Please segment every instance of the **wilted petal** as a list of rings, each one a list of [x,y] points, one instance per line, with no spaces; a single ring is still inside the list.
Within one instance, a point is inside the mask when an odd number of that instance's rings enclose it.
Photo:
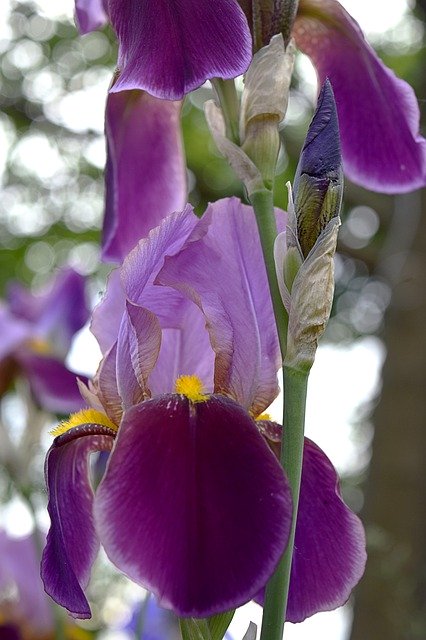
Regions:
[[[178,615],[204,617],[233,608],[249,600],[272,573],[285,546],[289,532],[291,501],[288,486],[279,464],[266,446],[249,416],[230,399],[213,395],[209,400],[191,405],[186,398],[176,395],[166,395],[134,407],[125,414],[106,472],[95,497],[95,515],[100,538],[111,561],[134,580],[153,591],[163,605],[174,610]]]
[[[75,0],[75,16],[78,29],[81,34],[85,34],[89,32],[97,29],[105,25],[108,19],[108,18],[105,8],[105,0]]]
[[[332,464],[322,450],[309,439],[305,438],[300,497],[287,611],[287,620],[291,622],[300,622],[317,612],[333,610],[346,602],[351,592],[362,576],[366,562],[365,535],[361,521],[343,502],[340,495],[338,476]],[[281,428],[274,423],[261,421],[258,425],[275,453],[279,455],[281,432]]]
[[[89,618],[91,613],[84,591],[88,583],[92,564],[97,554],[99,544],[92,515],[93,493],[89,477],[89,456],[94,451],[110,451],[113,440],[111,436],[102,434],[102,426],[99,434],[70,439],[70,433],[57,437],[47,455],[45,469],[49,497],[48,508],[51,524],[42,558],[41,573],[46,591],[56,602],[67,609],[75,618]]]
[[[156,98],[145,92],[135,90],[109,94],[106,110],[106,130],[108,154],[106,177],[106,207],[103,240],[103,259],[113,261],[121,261],[140,239],[144,237],[170,213],[181,210],[186,202],[186,169],[181,137],[180,120],[181,103]]]
[[[122,400],[118,391],[117,376],[117,341],[104,356],[99,366],[92,384],[92,389],[100,402],[105,412],[115,425],[119,425],[123,411]]]
[[[264,263],[253,210],[236,199],[226,199],[211,205],[203,218],[205,224],[210,222],[207,233],[198,241],[191,243],[174,257],[166,259],[165,265],[157,279],[159,283],[174,287],[192,299],[201,309],[205,315],[213,349],[216,353],[215,372],[215,391],[230,394],[243,406],[255,414],[261,413],[271,403],[278,393],[276,375],[281,359]],[[284,227],[284,217],[281,213],[277,218],[280,228]]]
[[[251,57],[251,38],[246,19],[236,0],[182,0],[109,0],[110,18],[119,38],[119,60],[120,76],[111,91],[117,92],[129,89],[143,89],[156,96],[170,100],[179,99],[211,77],[234,78],[247,70]]]
[[[21,350],[16,356],[28,379],[33,395],[41,407],[48,411],[65,414],[77,411],[83,407],[84,403],[77,385],[77,374],[67,369],[63,362],[54,358],[33,354],[27,350]],[[88,380],[83,376],[79,375],[83,381]]]
[[[336,0],[301,0],[294,32],[297,45],[311,58],[317,68],[321,84],[328,75],[333,87],[339,116],[344,170],[350,179],[370,189],[388,193],[405,192],[426,185],[426,142],[419,134],[419,111],[416,98],[410,86],[385,66],[365,39],[358,25]]]

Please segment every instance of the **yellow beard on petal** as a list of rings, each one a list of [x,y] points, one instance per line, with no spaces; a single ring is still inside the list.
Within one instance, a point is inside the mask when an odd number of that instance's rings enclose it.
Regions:
[[[192,403],[202,402],[206,401],[209,397],[208,395],[203,393],[204,386],[202,382],[198,376],[194,375],[183,375],[176,379],[175,386],[175,392],[188,398]]]
[[[257,421],[272,421],[272,418],[270,414],[268,413],[263,413],[254,419]]]
[[[95,424],[103,426],[113,430],[117,432],[118,428],[105,414],[93,409],[89,408],[70,415],[68,419],[61,422],[52,430],[50,432],[51,435],[56,437],[65,433],[75,427],[85,424]]]

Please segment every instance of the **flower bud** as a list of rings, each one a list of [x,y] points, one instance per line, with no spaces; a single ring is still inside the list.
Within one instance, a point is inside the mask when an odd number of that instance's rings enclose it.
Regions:
[[[304,257],[306,258],[329,221],[339,215],[343,192],[343,175],[341,159],[338,121],[334,97],[330,82],[326,80],[319,95],[317,108],[308,131],[299,161],[294,182],[294,208],[296,220],[298,241]]]
[[[246,15],[249,26],[252,34],[255,51],[268,44],[273,36],[282,33],[286,45],[289,41],[291,32],[296,15],[298,6],[298,0],[237,0]]]

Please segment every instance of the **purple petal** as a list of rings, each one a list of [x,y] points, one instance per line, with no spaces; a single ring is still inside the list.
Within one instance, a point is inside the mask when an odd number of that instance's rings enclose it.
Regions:
[[[104,356],[99,366],[92,384],[92,389],[102,406],[105,412],[115,425],[119,425],[120,423],[123,410],[121,397],[118,391],[117,380],[117,341]]]
[[[142,89],[158,97],[173,100],[179,99],[212,77],[233,78],[245,72],[251,60],[251,37],[245,16],[235,0],[183,0],[109,0],[110,18],[119,38],[119,57],[118,64],[121,74],[110,91],[117,92],[129,89]]]
[[[181,210],[186,202],[186,168],[181,136],[180,121],[181,102],[161,100],[141,91],[124,91],[109,94],[106,111],[106,130],[108,153],[106,177],[106,207],[103,243],[103,259],[120,262],[139,240],[144,237],[170,213]]]
[[[98,435],[89,435],[70,440],[71,431],[57,438],[47,454],[45,470],[49,498],[48,509],[51,525],[43,555],[41,567],[41,573],[46,592],[59,604],[64,607],[76,618],[87,618],[91,616],[90,608],[84,593],[90,577],[91,567],[96,556],[99,546],[92,513],[93,493],[89,477],[89,457],[92,452],[111,450],[113,440],[111,436],[103,435],[101,427]]]
[[[113,345],[117,339],[122,317],[125,310],[126,300],[126,296],[121,282],[120,269],[114,269],[108,276],[107,284],[105,293],[102,299],[93,311],[91,320],[90,329],[96,338],[104,355]]]
[[[203,383],[205,391],[213,392],[214,353],[211,347],[208,333],[206,329],[204,316],[195,304],[184,299],[184,306],[185,312],[180,324],[172,328],[163,328],[161,348],[157,363],[149,378],[149,388],[154,396],[173,391],[176,379],[183,375],[196,375]],[[170,290],[165,287],[157,287],[166,293]]]
[[[1,361],[13,352],[22,342],[31,337],[32,331],[32,327],[27,321],[18,319],[12,315],[8,309],[4,307],[0,307],[0,333],[1,337],[0,346],[0,361]]]
[[[294,32],[297,44],[303,52],[310,56],[317,69],[321,84],[328,75],[334,90],[340,125],[344,169],[350,179],[370,189],[387,193],[405,192],[426,185],[426,142],[419,134],[419,111],[415,94],[408,84],[395,76],[393,72],[385,66],[365,39],[358,25],[336,0],[301,0]]]
[[[117,344],[117,389],[123,403],[123,410],[127,409],[150,397],[150,391],[147,384],[148,378],[156,363],[160,350],[162,336],[159,323],[155,315],[149,311],[127,301],[126,312],[123,316]]]
[[[85,298],[85,281],[83,277],[72,269],[65,269],[58,272],[54,279],[48,283],[44,289],[34,294],[18,283],[14,283],[9,287],[8,298],[11,313],[18,318],[26,320],[33,324],[33,337],[47,340],[52,346],[56,354],[65,357],[74,335],[87,321],[89,314]]]
[[[21,350],[16,356],[28,379],[33,394],[39,405],[48,411],[65,414],[77,411],[83,407],[84,403],[78,388],[76,374],[68,370],[62,362],[54,358],[36,355],[27,350]],[[78,376],[84,380],[87,379],[83,376]]]
[[[279,465],[265,444],[249,416],[230,399],[216,396],[193,405],[183,396],[167,395],[132,408],[124,417],[106,472],[95,497],[95,517],[100,538],[111,561],[134,580],[153,591],[164,606],[171,608],[180,616],[204,617],[236,607],[249,600],[272,573],[287,541],[291,516],[291,499],[287,483]]]
[[[21,538],[13,538],[7,535],[4,531],[0,530],[0,591],[6,593],[12,584],[16,589],[16,595],[11,603],[7,602],[7,608],[13,617],[1,618],[4,622],[8,620],[23,620],[38,637],[53,632],[53,622],[51,609],[40,579],[39,560],[36,543],[33,535]],[[6,638],[3,634],[4,630],[0,625],[0,638]]]
[[[108,20],[108,17],[105,8],[105,0],[75,0],[75,16],[78,29],[81,34],[85,34],[91,31],[93,31],[105,25]]]
[[[264,263],[254,214],[251,208],[241,204],[239,200],[233,198],[220,201],[209,207],[203,219],[204,223],[210,222],[206,235],[197,241],[191,243],[174,257],[166,259],[165,265],[157,279],[159,283],[175,287],[198,305],[205,315],[212,345],[216,354],[215,369],[215,390],[220,393],[229,394],[254,415],[261,413],[271,403],[278,393],[276,374],[281,362],[278,342]],[[284,216],[278,216],[280,228],[284,226]]]
[[[298,516],[287,613],[287,620],[291,622],[300,622],[317,612],[332,610],[344,604],[348,599],[352,590],[363,575],[366,560],[365,535],[361,521],[344,503],[341,499],[337,474],[333,466],[321,449],[310,440],[305,438],[303,467]],[[258,426],[269,442],[276,455],[279,455],[281,428],[274,423],[259,421]]]

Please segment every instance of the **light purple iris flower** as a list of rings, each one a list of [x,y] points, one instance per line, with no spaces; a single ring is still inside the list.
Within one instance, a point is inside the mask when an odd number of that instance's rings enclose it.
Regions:
[[[146,236],[151,229],[156,227],[170,212],[182,210],[187,200],[186,167],[180,125],[181,102],[158,99],[142,91],[133,90],[109,94],[106,109],[107,164],[106,169],[106,205],[103,236],[103,259],[114,262],[120,262],[142,237]]]
[[[4,531],[0,529],[0,638],[6,637],[3,625],[8,625],[11,633],[16,632],[16,638],[21,638],[20,630],[31,630],[31,637],[45,637],[54,630],[51,607],[45,594],[39,575],[39,564],[36,545],[33,535],[19,538],[12,538]]]
[[[0,309],[0,329],[2,337],[0,348],[0,374],[3,392],[7,387],[17,370],[22,372],[28,380],[35,399],[42,407],[50,411],[62,413],[78,410],[82,405],[76,381],[76,375],[66,368],[64,361],[70,347],[73,336],[84,325],[89,315],[84,292],[84,278],[72,269],[64,269],[58,273],[51,283],[35,295],[18,283],[10,285],[6,302]]]
[[[100,540],[113,564],[138,583],[154,592],[161,604],[181,616],[204,617],[240,606],[255,596],[267,582],[287,542],[291,513],[291,500],[286,479],[261,430],[262,421],[257,420],[278,393],[276,373],[280,365],[280,355],[262,255],[253,211],[234,198],[213,203],[200,221],[189,208],[168,217],[139,244],[110,277],[105,298],[95,311],[92,328],[105,355],[93,383],[82,391],[92,409],[74,416],[59,431],[45,461],[51,526],[41,566],[47,592],[76,617],[90,617],[90,609],[84,593]],[[316,448],[305,468],[303,509],[300,534],[302,563],[291,588],[293,600],[292,619],[303,619],[309,611],[341,605],[361,574],[365,560],[363,530],[358,520],[343,504],[336,488],[336,474],[322,452]],[[112,450],[103,478],[94,496],[88,474],[88,455],[101,450]],[[277,212],[278,229],[285,229],[285,214]],[[190,392],[183,382],[195,384]]]
[[[293,34],[299,48],[310,57],[317,70],[320,87],[328,76],[333,88],[339,119],[344,171],[351,180],[369,189],[386,193],[397,193],[410,191],[426,185],[426,140],[419,135],[419,109],[413,89],[386,67],[366,40],[358,24],[336,0],[300,0],[299,8]]]
[[[126,90],[140,89],[160,98],[177,101],[212,77],[233,78],[245,72],[250,62],[252,50],[250,34],[246,19],[236,0],[136,0],[76,0],[76,17],[80,30],[85,33],[102,25],[107,19],[107,13],[119,39],[119,53],[118,60],[119,76],[110,91],[115,92]]]

